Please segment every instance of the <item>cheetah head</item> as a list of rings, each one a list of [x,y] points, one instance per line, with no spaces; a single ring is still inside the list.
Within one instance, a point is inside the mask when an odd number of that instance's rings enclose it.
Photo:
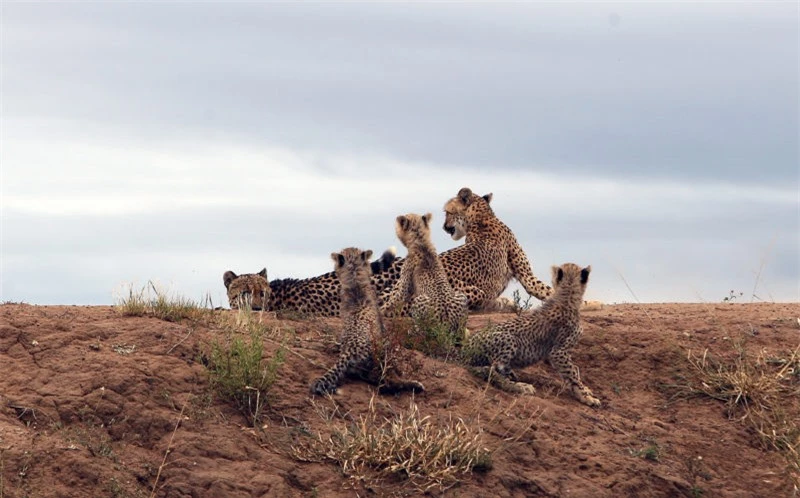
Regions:
[[[480,206],[488,206],[492,199],[493,194],[491,193],[481,196],[476,195],[468,188],[462,188],[457,195],[457,196],[447,201],[444,206],[445,218],[443,229],[450,235],[453,240],[459,240],[467,234],[468,222],[468,211],[472,205],[473,210]]]
[[[371,272],[370,263],[369,261],[373,253],[372,250],[363,250],[353,247],[343,249],[340,253],[331,253],[331,258],[334,262],[334,269],[338,276],[344,272],[350,272],[365,271],[368,276]]]
[[[401,215],[396,218],[396,233],[398,238],[407,248],[418,240],[430,240],[430,222],[432,218],[432,214],[428,213],[423,216],[411,213],[405,215]]]
[[[591,270],[591,265],[584,268],[572,263],[566,263],[559,266],[552,266],[552,285],[554,289],[565,286],[579,286],[582,294],[585,290]]]
[[[262,269],[262,271],[256,274],[249,274],[237,275],[231,271],[226,271],[223,276],[223,281],[226,288],[231,309],[236,309],[248,307],[255,311],[266,310],[268,306],[271,295],[271,290],[268,282],[266,269]]]

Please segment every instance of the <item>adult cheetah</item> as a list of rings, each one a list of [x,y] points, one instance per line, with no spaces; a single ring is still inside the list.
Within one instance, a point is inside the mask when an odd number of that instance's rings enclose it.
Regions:
[[[458,194],[444,204],[445,218],[443,228],[456,241],[466,236],[465,244],[441,255],[441,259],[453,289],[467,294],[469,307],[473,310],[491,309],[495,307],[495,301],[506,288],[513,277],[518,280],[529,294],[543,301],[552,296],[552,288],[534,276],[528,259],[510,228],[497,218],[490,206],[492,195],[479,196],[466,187],[459,190]]]
[[[392,291],[380,309],[386,316],[401,311],[405,306],[410,305],[410,313],[416,322],[432,317],[446,325],[451,336],[459,339],[467,319],[467,299],[465,294],[453,290],[449,282],[445,271],[430,237],[430,222],[433,214],[428,213],[423,216],[411,213],[396,217],[396,233],[398,238],[408,251],[401,270],[399,281],[393,286]]]
[[[462,357],[472,373],[485,379],[490,378],[497,386],[512,392],[534,393],[534,388],[529,384],[516,381],[512,368],[522,368],[545,358],[569,385],[572,393],[579,401],[590,406],[599,406],[600,402],[581,381],[579,369],[572,361],[570,351],[578,341],[582,332],[580,321],[580,310],[591,267],[582,268],[570,262],[559,266],[552,266],[554,294],[539,307],[531,312],[476,332],[468,338],[462,351]]]
[[[335,272],[329,272],[315,277],[304,279],[289,278],[267,281],[267,273],[265,268],[260,274],[249,274],[238,276],[232,271],[225,272],[223,279],[228,295],[231,308],[237,310],[240,300],[237,295],[247,298],[264,292],[260,299],[252,299],[258,305],[252,309],[274,311],[289,310],[321,316],[339,316],[339,282]],[[393,247],[386,250],[380,258],[370,263],[373,278],[380,280],[396,258],[396,251]],[[263,281],[256,279],[257,275],[263,277]]]
[[[226,271],[223,276],[223,282],[225,286],[231,309],[238,309],[241,307],[249,307],[253,310],[258,311],[265,310],[268,308],[271,296],[271,289],[268,282],[266,267],[256,274],[246,274],[238,275],[232,271]]]
[[[341,353],[336,363],[321,377],[313,382],[310,389],[312,394],[321,395],[335,392],[338,386],[346,375],[353,375],[377,385],[380,393],[391,393],[405,390],[422,391],[425,389],[420,382],[400,380],[392,360],[395,354],[387,340],[378,307],[375,289],[370,281],[369,259],[372,254],[372,250],[362,251],[356,248],[347,248],[338,253],[331,253],[335,266],[335,272],[340,282],[341,315],[343,327],[341,342]]]

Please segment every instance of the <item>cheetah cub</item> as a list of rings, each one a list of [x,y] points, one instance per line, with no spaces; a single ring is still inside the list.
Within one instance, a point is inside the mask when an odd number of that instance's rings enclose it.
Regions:
[[[335,365],[311,385],[311,393],[319,395],[335,392],[338,386],[346,375],[356,376],[370,383],[377,385],[381,394],[393,393],[405,390],[424,391],[422,383],[411,381],[403,381],[398,378],[397,371],[392,361],[392,353],[386,340],[383,324],[378,310],[376,291],[370,280],[371,271],[369,260],[372,254],[371,250],[362,251],[356,248],[347,248],[338,253],[332,253],[331,257],[335,264],[335,272],[340,282],[340,315],[343,326],[341,341],[341,353]]]
[[[479,331],[469,337],[462,351],[462,357],[472,373],[485,379],[489,378],[492,366],[496,372],[490,376],[497,386],[512,392],[533,394],[534,388],[529,384],[516,381],[511,367],[522,368],[545,358],[569,385],[574,396],[581,402],[590,406],[599,406],[600,402],[580,380],[579,368],[571,361],[570,350],[575,346],[582,332],[580,321],[580,311],[591,267],[582,268],[572,263],[552,267],[554,294],[542,306],[529,313]]]
[[[400,310],[408,309],[415,322],[428,317],[433,317],[447,326],[449,333],[459,341],[467,319],[467,295],[454,291],[450,284],[445,270],[430,237],[430,222],[433,214],[428,213],[423,216],[412,214],[401,215],[396,218],[396,234],[409,253],[404,261],[398,281],[381,309],[385,314],[390,315]]]

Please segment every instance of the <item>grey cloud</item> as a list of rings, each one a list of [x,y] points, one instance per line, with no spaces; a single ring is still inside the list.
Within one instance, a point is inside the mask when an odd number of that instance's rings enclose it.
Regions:
[[[515,168],[632,178],[695,178],[766,184],[798,183],[798,76],[797,19],[790,5],[656,5],[560,6],[405,6],[249,4],[130,4],[6,5],[3,54],[6,123],[21,125],[30,117],[63,117],[157,140],[189,136],[211,139],[232,134],[246,140],[331,151],[380,153],[401,158],[469,167]],[[616,28],[608,23],[610,12],[622,19]]]

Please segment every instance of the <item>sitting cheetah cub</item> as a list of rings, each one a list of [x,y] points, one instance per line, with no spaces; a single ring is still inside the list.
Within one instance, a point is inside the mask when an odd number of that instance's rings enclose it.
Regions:
[[[552,266],[554,294],[538,308],[529,313],[479,331],[469,337],[462,351],[462,357],[472,373],[485,379],[489,378],[492,366],[496,372],[490,376],[497,386],[512,392],[534,393],[534,388],[529,384],[516,381],[511,367],[524,367],[546,358],[569,385],[574,396],[580,401],[590,406],[599,406],[600,402],[580,380],[579,369],[571,360],[570,351],[577,342],[582,332],[579,314],[591,267],[582,268],[570,262],[559,266]]]
[[[343,333],[341,339],[341,353],[335,365],[311,385],[311,393],[319,395],[335,392],[338,386],[346,375],[353,375],[378,386],[380,394],[386,394],[405,390],[422,391],[425,389],[420,382],[400,380],[391,359],[392,354],[386,340],[382,321],[378,311],[376,291],[370,280],[371,273],[369,259],[372,254],[372,250],[362,251],[356,248],[347,248],[338,253],[332,253],[336,274],[340,282],[340,314],[343,326]]]
[[[398,281],[381,309],[387,316],[404,309],[410,304],[410,313],[416,322],[427,317],[433,317],[447,326],[451,335],[460,340],[467,317],[467,295],[454,291],[450,284],[445,270],[430,237],[430,222],[433,214],[428,213],[423,216],[412,214],[401,215],[396,218],[396,233],[399,239],[408,250]]]

